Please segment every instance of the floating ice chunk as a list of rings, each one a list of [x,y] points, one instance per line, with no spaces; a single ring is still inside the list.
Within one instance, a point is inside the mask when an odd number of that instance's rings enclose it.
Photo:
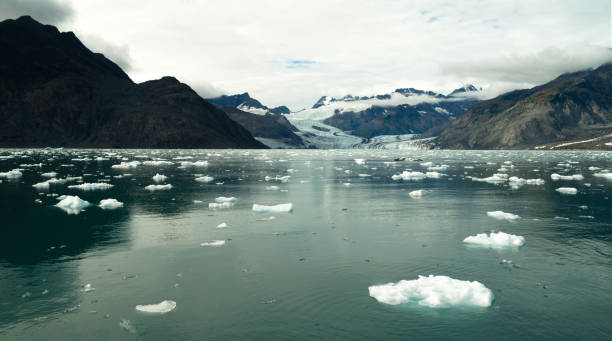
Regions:
[[[427,178],[432,178],[436,179],[441,177],[443,174],[436,172],[426,172],[425,174]]]
[[[233,197],[217,197],[215,200],[215,202],[219,203],[232,202],[236,202],[237,200],[237,198]]]
[[[144,160],[143,165],[152,166],[166,166],[173,165],[174,163],[169,161],[161,160],[156,160],[152,161],[145,161]]]
[[[584,179],[584,176],[580,174],[571,175],[567,176],[561,175],[554,173],[552,175],[551,173],[551,178],[553,181],[566,180],[573,180],[580,181]]]
[[[595,171],[601,169],[600,167],[591,166],[587,168],[589,169],[587,170],[591,171]]]
[[[440,308],[460,306],[489,307],[492,303],[494,299],[493,292],[481,283],[476,281],[472,282],[454,279],[447,276],[439,276],[429,275],[428,277],[422,276],[415,280],[403,280],[398,282],[372,286],[368,288],[370,296],[374,298],[379,302],[392,305],[396,305],[408,303],[431,308]]]
[[[42,173],[41,176],[43,177],[52,178],[56,177],[58,173],[54,172],[49,172],[45,173]]]
[[[88,292],[95,291],[95,289],[92,285],[88,283],[89,284],[84,285],[83,289],[81,290],[84,292]]]
[[[149,185],[144,188],[147,190],[152,191],[165,190],[169,190],[173,188],[174,187],[170,184],[165,184],[167,185]]]
[[[487,216],[491,217],[498,220],[505,220],[512,221],[520,219],[520,216],[511,213],[507,213],[502,211],[490,211],[492,212],[487,212]]]
[[[592,174],[596,177],[599,177],[603,178],[607,180],[612,180],[612,172],[604,171],[601,172]]]
[[[352,184],[349,182],[347,182],[342,184],[346,187],[350,187]]]
[[[293,208],[293,204],[291,203],[284,203],[286,204],[282,204],[270,206],[255,204],[253,204],[252,211],[257,212],[271,212],[275,213],[288,212],[292,212]]]
[[[354,159],[355,163],[359,165],[361,165],[365,164],[365,159],[359,158],[358,159]]]
[[[513,176],[508,179],[510,183],[510,185],[515,186],[522,186],[526,184],[529,185],[544,185],[545,183],[546,182],[542,179],[526,179],[520,178]]]
[[[279,186],[266,186],[265,189],[271,191],[275,191],[279,190]]]
[[[420,164],[420,165],[424,167],[428,167],[433,166],[433,162],[424,162]]]
[[[195,162],[185,161],[183,162],[181,162],[181,166],[184,167],[207,167],[208,165],[208,161],[199,161]]]
[[[69,214],[73,214],[75,215],[81,212],[81,211],[92,204],[86,201],[81,199],[77,196],[67,196],[65,195],[58,198],[60,201],[55,205],[63,210]]]
[[[195,179],[195,181],[201,182],[204,183],[209,183],[215,180],[214,179],[214,178],[210,176],[203,176]]]
[[[23,174],[19,169],[14,169],[7,172],[0,172],[0,178],[15,179],[21,178]]]
[[[410,197],[415,198],[420,198],[429,193],[429,191],[421,189],[419,190],[411,191],[409,194]]]
[[[577,190],[576,188],[568,187],[559,187],[561,188],[557,188],[556,191],[562,194],[569,195],[575,195],[577,194]]]
[[[483,182],[497,184],[506,182],[508,179],[508,175],[506,174],[500,173],[496,173],[492,175],[492,176],[484,178],[470,177],[472,181]]]
[[[164,182],[167,178],[167,176],[156,173],[156,175],[152,177],[153,181],[157,183]]]
[[[200,200],[199,200],[193,200],[193,203],[198,204],[200,204],[204,202]]]
[[[416,171],[405,171],[400,174],[394,175],[392,177],[393,180],[406,180],[404,181],[421,180],[427,177],[426,176],[425,173],[420,172]]]
[[[439,165],[437,166],[432,166],[428,167],[428,170],[436,171],[441,170],[446,170],[450,167],[447,165]]]
[[[36,183],[31,186],[38,190],[47,190],[51,187],[50,186],[48,181],[43,181],[45,182]]]
[[[105,210],[111,210],[123,207],[124,205],[123,203],[118,201],[118,200],[111,198],[109,199],[104,199],[100,201],[99,206],[101,208]]]
[[[141,163],[142,162],[136,161],[132,161],[130,162],[121,162],[120,164],[112,165],[111,167],[115,169],[129,169],[138,167]]]
[[[358,174],[359,177],[371,177],[371,175],[369,174],[361,173],[363,174]]]
[[[220,203],[209,203],[209,209],[221,209],[230,208],[234,206],[234,203],[232,202],[224,202]]]
[[[463,241],[464,243],[469,244],[485,247],[495,248],[518,247],[523,246],[525,242],[525,238],[522,236],[513,235],[502,232],[492,232],[488,235],[485,233],[478,234],[474,236],[466,237]]]
[[[216,247],[225,245],[226,241],[224,240],[212,240],[214,241],[204,242],[199,245],[202,246],[209,246]]]
[[[142,305],[138,305],[134,308],[138,311],[150,313],[154,313],[163,314],[167,313],[175,309],[176,307],[176,302],[171,300],[165,300],[157,304]]]
[[[228,226],[228,224],[224,222],[225,223],[221,223],[215,227],[218,229],[221,229],[229,227]]]
[[[77,189],[85,191],[104,190],[109,189],[113,187],[114,187],[114,185],[106,183],[82,183],[84,184],[75,185],[71,185],[67,187],[70,188]]]

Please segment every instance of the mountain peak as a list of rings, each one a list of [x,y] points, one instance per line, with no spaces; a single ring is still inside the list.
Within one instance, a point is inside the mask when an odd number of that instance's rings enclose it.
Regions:
[[[449,95],[450,96],[466,94],[475,93],[482,91],[482,88],[478,88],[476,87],[472,84],[467,84],[463,86],[452,91]]]

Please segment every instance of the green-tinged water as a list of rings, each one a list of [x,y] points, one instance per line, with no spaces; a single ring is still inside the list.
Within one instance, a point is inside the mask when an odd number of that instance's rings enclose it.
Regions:
[[[68,150],[59,152],[0,150],[0,173],[20,168],[23,175],[15,179],[1,178],[0,198],[0,340],[195,340],[208,339],[275,340],[337,339],[352,340],[401,340],[414,339],[465,340],[612,339],[612,181],[596,175],[612,169],[612,153],[601,152],[453,151],[404,152],[376,151],[289,151],[195,150],[148,151]],[[491,290],[495,298],[490,307],[456,305],[429,307],[410,302],[397,305],[384,304],[369,296],[368,287],[432,274],[479,282]],[[524,247],[490,248],[467,246],[462,239],[494,230],[525,237]],[[545,180],[544,184],[512,188],[507,180],[496,183],[473,181],[470,177],[485,178],[504,171],[510,177]],[[68,214],[56,206],[58,198],[50,194],[75,195],[93,204],[77,214]],[[176,301],[176,309],[162,315],[136,311],[136,305],[159,303],[165,300]],[[47,179],[40,174],[55,171],[57,177],[82,176],[82,180],[50,185],[48,191],[31,187]],[[272,205],[293,203],[292,213],[253,213],[252,204]],[[410,181],[391,179],[405,170],[440,173],[439,177]],[[120,162],[156,160],[170,160],[170,165],[139,165],[130,169],[111,168]],[[166,175],[172,190],[146,191],[156,173]],[[218,197],[237,197],[234,207],[213,210],[207,206]],[[115,186],[109,189],[86,191],[67,187],[78,184],[106,182]],[[110,211],[96,207],[101,199],[115,198],[125,206]],[[496,220],[486,213],[497,210],[521,216],[514,221]],[[584,180],[551,180],[551,173],[567,175],[583,174]],[[555,191],[560,187],[577,188],[577,195],[565,195]],[[391,162],[398,156],[421,158],[419,162]],[[181,167],[181,162],[202,160],[209,165]],[[412,198],[410,191],[426,189],[424,197]],[[193,180],[199,176],[215,177],[209,184]],[[200,246],[214,240],[226,241],[222,246]],[[449,166],[430,170],[425,162]],[[290,175],[287,183],[274,178]],[[87,283],[96,290],[84,290]]]

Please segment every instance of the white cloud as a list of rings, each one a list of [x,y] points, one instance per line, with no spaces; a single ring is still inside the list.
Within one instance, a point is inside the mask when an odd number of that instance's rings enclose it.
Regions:
[[[69,1],[57,0],[2,0],[0,3],[0,20],[17,18],[21,16],[28,15],[39,21],[49,24],[57,24],[70,20],[73,14],[73,9]]]
[[[264,0],[258,1],[224,0],[170,2],[161,0],[127,1],[111,5],[104,0],[72,1],[75,17],[60,28],[75,30],[78,35],[98,35],[115,46],[128,46],[133,68],[128,72],[135,81],[143,81],[171,74],[201,92],[208,92],[206,83],[230,93],[248,92],[268,106],[288,105],[294,109],[309,107],[322,95],[340,97],[346,94],[369,95],[389,92],[397,88],[411,87],[429,89],[445,93],[467,82],[489,87],[491,94],[513,88],[531,86],[555,77],[560,73],[596,65],[608,59],[610,52],[593,46],[609,45],[609,3],[577,0],[474,0],[456,1],[440,0],[384,1],[348,0],[315,0],[304,2]]]

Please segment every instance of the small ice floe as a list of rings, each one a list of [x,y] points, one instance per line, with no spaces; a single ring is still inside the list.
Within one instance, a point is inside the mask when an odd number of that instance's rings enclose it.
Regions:
[[[589,169],[587,170],[591,171],[595,171],[601,169],[600,167],[591,166],[587,168]]]
[[[203,176],[195,178],[195,182],[196,181],[204,183],[209,183],[215,180],[214,179],[214,178],[210,176]]]
[[[505,183],[508,179],[508,175],[503,173],[496,173],[492,175],[492,176],[484,178],[470,177],[472,181],[483,182],[495,184]]]
[[[130,162],[122,162],[119,164],[112,165],[111,167],[115,169],[129,169],[138,167],[141,163],[142,162],[137,161],[132,161]]]
[[[357,175],[360,177],[371,177],[371,175],[369,174],[362,173]]]
[[[204,242],[199,245],[202,246],[207,246],[216,247],[225,245],[226,241],[224,240],[211,240],[213,241]]]
[[[152,166],[169,166],[174,164],[174,163],[169,161],[163,160],[154,160],[152,161],[143,161],[143,165]]]
[[[57,199],[61,200],[55,206],[60,208],[66,212],[70,215],[75,215],[79,213],[87,207],[91,205],[90,203],[86,201],[81,199],[77,196],[62,196]]]
[[[193,200],[194,205],[195,204],[200,204],[204,202],[200,200],[199,200]]]
[[[228,224],[224,222],[216,226],[217,229],[221,229],[229,227],[228,226]]]
[[[474,236],[466,237],[463,241],[464,243],[477,246],[493,248],[510,248],[523,246],[525,243],[525,238],[522,236],[513,235],[502,232],[492,232],[488,235],[485,233],[478,234]]]
[[[350,182],[346,182],[342,184],[344,185],[342,186],[349,187],[352,185]]]
[[[153,181],[157,183],[164,182],[167,178],[167,176],[157,173],[156,174],[156,175],[152,177]]]
[[[237,201],[237,198],[233,197],[217,197],[215,200],[215,202],[220,203],[232,202],[232,203]]]
[[[81,190],[86,191],[105,190],[114,187],[114,185],[106,183],[82,183],[84,184],[74,185],[69,185],[68,188]]]
[[[576,188],[568,187],[559,187],[561,188],[557,188],[556,191],[562,194],[567,195],[575,195],[577,194],[577,190]]]
[[[293,204],[291,203],[284,203],[286,204],[281,204],[269,206],[256,204],[253,204],[252,211],[255,212],[271,212],[275,213],[292,212],[293,208]]]
[[[356,164],[361,165],[365,164],[365,159],[359,158],[355,159],[354,160]]]
[[[428,167],[433,166],[433,162],[423,162],[419,164],[424,167]]]
[[[580,181],[584,179],[584,176],[580,174],[570,175],[566,176],[553,173],[552,175],[551,173],[551,178],[553,181],[566,180],[573,180]]]
[[[185,162],[181,162],[181,167],[207,167],[208,165],[208,161],[195,161],[197,162],[183,161]]]
[[[41,175],[42,177],[53,178],[57,176],[59,174],[55,172],[48,172],[46,173],[42,173]]]
[[[420,276],[415,280],[402,280],[398,282],[372,286],[368,288],[370,296],[374,298],[379,302],[391,305],[408,304],[416,304],[420,306],[432,308],[445,308],[462,306],[481,307],[490,307],[494,299],[493,292],[481,283],[476,281],[467,281],[459,280],[446,276],[439,276],[429,275],[428,277]]]
[[[165,184],[167,185],[149,185],[144,188],[149,191],[170,190],[174,187],[170,184]]]
[[[428,170],[435,171],[443,171],[448,169],[449,167],[450,166],[446,165],[442,164],[444,165],[433,165],[428,167]]]
[[[90,283],[84,285],[82,291],[84,292],[88,292],[95,291],[95,289]]]
[[[280,189],[279,186],[267,186],[266,185],[265,190],[272,191],[278,191]]]
[[[429,192],[429,191],[422,189],[419,190],[411,191],[409,194],[410,197],[415,198],[420,198],[428,194]]]
[[[508,179],[511,186],[517,186],[519,187],[525,185],[537,185],[537,186],[546,184],[544,183],[546,182],[542,179],[537,178],[535,179],[526,179],[520,178],[513,176]]]
[[[491,212],[487,212],[487,216],[499,220],[503,220],[514,221],[520,219],[520,216],[511,213],[507,213],[502,211],[489,211]]]
[[[234,203],[232,202],[223,202],[219,203],[209,203],[209,206],[208,204],[209,209],[223,209],[230,208],[234,206]]]
[[[569,221],[570,219],[566,217],[556,216],[553,218],[556,220]]]
[[[438,178],[442,175],[441,174],[437,172],[430,172],[424,173],[416,171],[405,171],[400,174],[394,175],[392,177],[393,180],[398,180],[411,181],[422,180],[426,178]]]
[[[120,208],[124,206],[124,203],[112,198],[108,198],[110,199],[104,199],[100,201],[99,206],[101,208],[105,210],[112,210]]]
[[[17,179],[22,177],[23,173],[18,169],[14,169],[7,172],[0,172],[0,178],[13,179]]]
[[[49,182],[47,181],[43,181],[45,182],[36,183],[31,186],[40,191],[45,190],[49,190],[50,186]]]
[[[255,219],[258,221],[269,221],[274,220],[277,218],[274,216],[269,216],[271,217],[263,218]]]
[[[612,180],[612,172],[609,172],[607,170],[600,172],[592,174],[596,177],[604,178],[604,179],[608,180]]]
[[[169,300],[165,300],[157,304],[140,305],[136,305],[135,309],[138,311],[149,313],[165,314],[175,309],[177,305],[175,301]]]
[[[119,323],[119,327],[129,333],[134,334],[138,332],[132,324],[131,321],[126,319],[122,319]]]
[[[273,178],[269,176],[267,176],[263,179],[267,182],[272,181],[284,182],[283,183],[289,182],[291,176],[287,175],[288,176],[277,176]]]

